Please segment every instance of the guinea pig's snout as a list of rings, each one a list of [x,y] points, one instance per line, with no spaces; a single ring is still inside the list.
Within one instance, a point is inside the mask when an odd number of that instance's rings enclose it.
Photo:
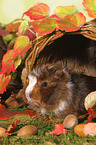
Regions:
[[[26,97],[28,101],[28,102],[32,102],[31,98],[30,97],[30,93],[26,92],[25,93]]]
[[[26,89],[25,92],[26,97],[28,101],[28,102],[32,102],[32,97],[31,99],[32,93],[32,91],[34,87],[37,82],[37,78],[36,77],[29,74],[28,79],[29,77],[29,84]]]

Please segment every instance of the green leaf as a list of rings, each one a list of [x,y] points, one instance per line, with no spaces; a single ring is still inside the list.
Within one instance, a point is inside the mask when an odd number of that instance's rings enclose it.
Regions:
[[[28,29],[28,22],[29,21],[25,20],[20,24],[18,32],[18,36],[23,35],[25,34]]]
[[[54,12],[54,15],[55,13],[58,17],[63,18],[67,15],[72,14],[77,12],[77,10],[75,6],[60,6],[56,7],[56,8]]]
[[[15,58],[14,63],[14,68],[16,71],[17,67],[21,64],[21,57],[19,56]]]

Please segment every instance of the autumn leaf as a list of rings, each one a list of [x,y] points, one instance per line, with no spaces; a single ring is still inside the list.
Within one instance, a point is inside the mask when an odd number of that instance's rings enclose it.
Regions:
[[[65,16],[64,18],[56,20],[56,25],[60,30],[64,31],[65,30],[67,32],[75,31],[79,30],[81,26],[85,24],[86,20],[86,17],[80,12],[78,13],[76,13],[72,15]]]
[[[20,25],[18,31],[18,36],[23,35],[25,34],[28,29],[28,21],[24,20]]]
[[[92,111],[94,110],[90,108],[87,109],[89,110],[87,110],[89,115],[87,119],[87,123],[92,122],[93,119],[96,118],[96,111]]]
[[[0,120],[6,120],[11,118],[18,114],[25,114],[30,116],[31,117],[37,115],[35,113],[29,110],[21,111],[15,111],[7,110],[5,106],[0,103]]]
[[[7,53],[4,54],[2,62],[2,72],[5,73],[11,73],[9,72],[14,71],[13,62],[13,50],[8,50]]]
[[[22,22],[15,22],[17,23],[12,23],[7,26],[5,30],[12,32],[17,32],[19,27],[21,23]]]
[[[0,36],[2,36],[2,37],[7,35],[11,32],[10,31],[6,30],[0,30]]]
[[[14,61],[13,65],[14,67],[14,72],[21,63],[21,57],[19,56],[15,58]]]
[[[19,57],[13,58],[13,49],[9,50],[8,50],[6,54],[4,54],[2,62],[2,71],[3,73],[7,73],[14,72],[18,66],[19,66],[21,62],[21,58]]]
[[[20,120],[18,119],[17,119],[11,123],[13,124],[9,126],[7,130],[7,132],[12,133],[15,129],[18,124],[19,124]]]
[[[26,15],[32,20],[36,20],[43,19],[47,17],[50,11],[50,9],[48,5],[43,3],[38,3],[32,7],[27,11],[23,14],[23,16]]]
[[[59,19],[61,18],[56,15],[57,14],[52,14],[49,18]]]
[[[34,22],[33,26],[34,30],[39,34],[41,35],[45,35],[53,32],[56,27],[55,24],[56,24],[56,20],[52,18],[47,18],[45,19],[40,22],[38,23],[40,24],[35,24]]]
[[[10,75],[0,74],[0,94],[1,94],[5,93],[3,92],[6,91],[6,88],[11,79],[11,76]]]
[[[53,134],[58,135],[63,134],[67,134],[67,130],[62,126],[64,125],[55,124],[55,129],[51,132],[48,134],[52,135]]]
[[[29,40],[28,36],[19,36],[16,40],[14,46],[13,51],[14,55],[13,53],[13,58],[16,58],[14,57],[22,55],[29,50],[32,45],[32,44]]]
[[[34,40],[36,37],[35,31],[31,28],[30,28],[26,31],[25,35],[29,37],[30,40]]]
[[[82,5],[83,3],[83,6],[88,10],[88,14],[91,18],[92,17],[96,18],[96,0],[83,0]]]
[[[54,14],[58,16],[60,18],[64,18],[66,15],[76,13],[77,10],[75,6],[60,6],[56,7],[56,8],[54,12]]]
[[[15,129],[18,124],[19,124],[20,120],[18,119],[16,119],[16,120],[12,122],[12,124],[7,127],[9,128],[5,131],[4,135],[9,136]]]
[[[18,37],[14,37],[8,44],[7,46],[7,50],[9,50],[13,49],[14,44],[17,38]]]

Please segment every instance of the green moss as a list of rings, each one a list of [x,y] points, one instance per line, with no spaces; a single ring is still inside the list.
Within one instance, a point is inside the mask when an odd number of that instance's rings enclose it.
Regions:
[[[40,115],[37,116],[33,118],[34,119],[28,121],[26,125],[35,125],[37,127],[38,131],[39,132],[35,135],[24,137],[18,137],[17,134],[18,130],[26,124],[22,124],[18,125],[15,131],[12,135],[8,137],[4,137],[0,138],[0,144],[9,145],[22,145],[20,144],[29,145],[75,145],[73,144],[78,145],[83,145],[85,142],[86,144],[87,145],[91,144],[94,145],[96,144],[96,135],[95,137],[91,137],[85,136],[87,137],[78,136],[74,133],[74,129],[68,130],[68,133],[66,134],[62,134],[57,136],[55,135],[49,135],[48,132],[52,131],[54,129],[54,125],[59,122],[55,120],[53,120],[53,118],[48,121],[44,120],[46,119]]]

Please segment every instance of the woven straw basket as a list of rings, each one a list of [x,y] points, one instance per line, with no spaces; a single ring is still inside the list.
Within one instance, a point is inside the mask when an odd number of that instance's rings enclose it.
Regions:
[[[25,93],[26,84],[24,80],[22,79],[24,75],[25,77],[26,71],[25,71],[26,69],[28,74],[33,68],[34,68],[43,64],[50,63],[58,61],[63,61],[64,65],[68,67],[69,70],[74,71],[81,72],[87,75],[95,76],[96,78],[96,63],[95,59],[96,59],[95,53],[96,49],[96,19],[87,23],[84,26],[83,25],[79,31],[67,33],[63,31],[57,30],[56,29],[53,33],[46,35],[39,39],[30,52],[25,62],[25,68],[23,69],[21,77],[23,85],[23,89],[20,90],[15,99],[14,98],[10,96],[6,101],[5,103],[7,107],[12,108],[17,108],[21,106],[26,104]],[[92,45],[85,51],[87,49],[83,49],[88,45],[88,43]],[[87,52],[87,51],[89,51],[88,55]],[[69,46],[69,50],[68,48]]]
[[[39,39],[28,56],[25,63],[25,66],[27,70],[27,72],[30,72],[31,69],[37,65],[42,65],[44,63],[52,62],[52,61],[50,61],[51,54],[54,53],[55,56],[55,49],[54,51],[53,48],[55,44],[52,46],[51,46],[56,40],[61,38],[65,36],[65,38],[69,36],[70,38],[68,39],[71,39],[72,36],[75,35],[74,39],[79,36],[81,35],[86,38],[86,37],[90,40],[96,44],[96,19],[93,20],[87,23],[83,26],[81,27],[79,31],[66,33],[66,32],[58,30],[58,29],[53,32],[53,33],[46,35]],[[62,58],[64,62],[69,68],[71,70],[82,72],[88,75],[95,76],[96,76],[96,70],[93,64],[92,63],[82,64],[80,66],[80,62],[76,61],[78,60],[74,58],[75,59],[70,58],[72,59],[62,57],[64,54],[62,51],[62,55],[61,58]],[[59,60],[59,58],[55,59],[53,58],[52,57],[53,62],[58,60]],[[94,45],[94,51],[93,53],[95,53],[96,49],[96,45]],[[49,55],[48,56],[48,52],[50,48],[50,47],[52,47]],[[58,48],[57,53],[59,53],[60,49],[59,49]],[[63,46],[61,49],[64,49]],[[95,60],[95,56],[94,57],[94,62]],[[70,52],[72,51],[70,48]],[[43,55],[43,50],[44,52],[44,54]],[[81,43],[83,43],[82,40]],[[71,42],[66,42],[69,43]],[[82,56],[82,51],[81,54]],[[86,61],[88,62],[87,59]],[[60,45],[62,45],[61,43]],[[46,51],[46,54],[45,53],[45,52]],[[94,55],[96,54],[92,54]],[[84,55],[83,57],[85,57]],[[45,50],[44,49],[47,49]],[[57,57],[59,56],[56,56]]]

